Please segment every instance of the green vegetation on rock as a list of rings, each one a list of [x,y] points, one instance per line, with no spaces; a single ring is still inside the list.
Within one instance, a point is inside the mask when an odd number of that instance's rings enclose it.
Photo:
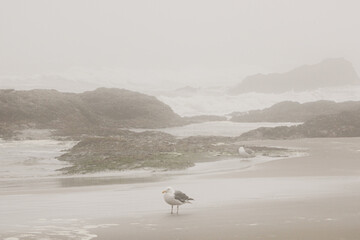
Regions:
[[[32,90],[28,91],[0,90],[0,132],[1,136],[8,136],[16,130],[32,128],[43,129],[57,129],[61,135],[93,134],[93,131],[112,131],[117,128],[124,127],[154,128],[176,126],[185,124],[184,120],[172,111],[170,107],[151,96],[122,89],[113,89],[101,88],[94,91],[85,92],[80,94],[59,92],[55,90]]]
[[[241,138],[245,140],[256,139],[279,139],[302,138],[327,137],[360,137],[360,109],[353,111],[347,111],[336,114],[325,115],[319,116],[307,121],[303,124],[289,127],[283,126],[284,127],[266,128],[259,128],[248,132],[241,135]]]
[[[253,110],[248,112],[240,113],[233,113],[232,116],[231,121],[240,122],[304,122],[310,120],[314,118],[322,115],[337,114],[346,111],[351,111],[355,110],[360,109],[360,102],[353,102],[353,101],[337,103],[332,101],[322,101],[310,102],[301,104],[297,102],[285,101],[276,104],[268,108],[261,110]]]
[[[145,168],[150,168],[167,170],[184,169],[193,166],[195,162],[218,160],[238,156],[238,149],[240,145],[237,138],[225,137],[191,137],[183,139],[178,139],[171,135],[159,132],[148,132],[136,133],[123,130],[121,134],[115,136],[89,137],[82,140],[66,153],[59,157],[59,160],[68,161],[72,166],[61,169],[64,173],[69,174],[96,172],[108,170],[123,170]],[[251,147],[257,154],[268,156],[275,152],[283,151],[283,149],[277,149],[261,148]]]

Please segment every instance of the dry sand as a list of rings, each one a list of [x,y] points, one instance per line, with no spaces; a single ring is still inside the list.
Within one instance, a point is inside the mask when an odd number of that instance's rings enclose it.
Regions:
[[[0,238],[11,240],[24,239],[169,239],[299,239],[329,240],[334,239],[360,239],[360,138],[345,138],[343,139],[307,139],[284,141],[267,141],[243,142],[247,144],[304,148],[308,149],[308,156],[273,161],[261,164],[245,170],[240,169],[226,172],[215,172],[203,174],[179,175],[154,182],[127,184],[109,184],[96,186],[60,187],[56,190],[52,188],[39,190],[35,192],[4,194],[0,196]],[[195,199],[194,204],[181,206],[179,215],[170,215],[170,207],[162,201],[161,191],[169,185],[182,190]]]

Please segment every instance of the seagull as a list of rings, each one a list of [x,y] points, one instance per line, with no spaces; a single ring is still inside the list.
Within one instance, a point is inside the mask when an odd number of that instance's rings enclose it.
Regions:
[[[167,187],[162,193],[164,194],[164,198],[165,202],[171,205],[171,214],[173,214],[173,206],[176,205],[177,207],[177,215],[179,210],[179,205],[181,205],[185,203],[191,203],[190,200],[195,200],[191,198],[190,198],[184,193],[180,191],[176,190],[176,191],[171,187]]]
[[[239,156],[244,158],[248,158],[253,157],[255,156],[255,152],[253,150],[246,148],[242,146],[240,146],[238,150]]]

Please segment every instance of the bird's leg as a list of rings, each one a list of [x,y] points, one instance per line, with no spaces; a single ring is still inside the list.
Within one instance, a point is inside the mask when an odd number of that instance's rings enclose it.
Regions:
[[[179,210],[179,205],[177,205],[177,215]]]
[[[171,214],[173,214],[173,205],[171,205]]]

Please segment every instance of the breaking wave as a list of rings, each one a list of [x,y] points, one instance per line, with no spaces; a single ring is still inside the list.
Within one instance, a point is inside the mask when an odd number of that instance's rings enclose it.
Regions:
[[[235,111],[242,112],[251,110],[267,108],[279,102],[286,101],[294,101],[302,103],[323,100],[331,100],[336,102],[351,101],[360,101],[360,86],[347,86],[349,87],[329,88],[325,88],[312,91],[302,92],[287,92],[279,94],[247,93],[234,96],[224,94],[223,92],[219,92],[215,95],[213,91],[208,93],[205,89],[191,96],[175,96],[175,97],[160,95],[158,99],[169,105],[177,113],[182,116],[207,115],[225,115]]]

